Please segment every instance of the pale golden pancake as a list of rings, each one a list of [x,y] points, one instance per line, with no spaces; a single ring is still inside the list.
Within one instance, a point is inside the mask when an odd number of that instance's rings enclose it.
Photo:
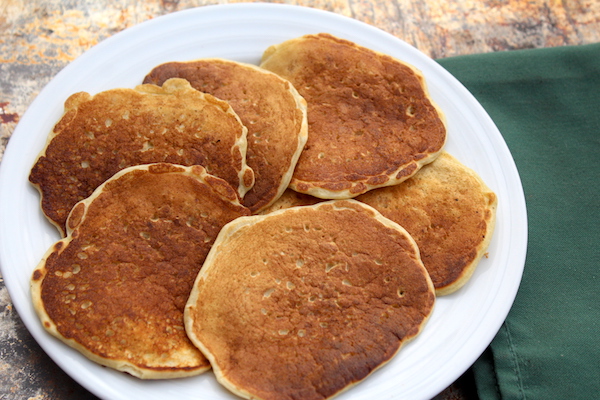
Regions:
[[[254,171],[256,178],[255,186],[247,192],[242,203],[255,213],[266,207],[278,198],[289,184],[294,168],[307,139],[306,103],[290,83],[277,75],[253,65],[228,60],[211,58],[185,62],[169,62],[156,67],[144,78],[144,83],[162,84],[165,80],[175,77],[186,79],[196,89],[213,95],[228,102],[248,129],[248,140],[247,163]]]
[[[288,188],[284,192],[273,204],[263,210],[262,210],[260,214],[265,215],[279,210],[297,206],[301,206],[312,205],[325,201],[325,200],[306,194],[297,192],[293,190]]]
[[[351,198],[374,188],[398,184],[413,175],[424,165],[434,160],[445,145],[446,129],[443,114],[431,100],[422,74],[412,66],[389,56],[327,34],[303,36],[272,46],[265,51],[260,66],[276,73],[291,82],[308,103],[309,138],[296,167],[290,186],[294,190],[321,198]]]
[[[291,208],[265,215],[239,218],[226,225],[220,233],[195,283],[184,313],[186,331],[191,339],[209,359],[219,382],[237,395],[250,399],[289,399],[320,400],[329,398],[359,382],[392,358],[403,344],[418,334],[432,311],[435,299],[433,286],[421,261],[415,242],[405,230],[370,207],[354,200],[337,200],[312,206]]]
[[[421,169],[415,176],[401,184],[396,186],[377,189],[356,198],[374,207],[384,215],[404,227],[413,237],[418,244],[423,262],[429,273],[434,284],[438,296],[450,294],[464,285],[472,275],[481,258],[486,252],[494,231],[497,201],[497,197],[475,172],[444,151],[435,161]]]
[[[33,305],[45,329],[95,362],[146,379],[174,378],[199,374],[211,367],[201,352],[188,340],[184,329],[183,312],[194,281],[210,248],[222,226],[239,216],[250,215],[249,210],[240,204],[235,190],[223,180],[207,174],[201,166],[185,167],[168,164],[153,164],[125,168],[94,191],[92,195],[75,206],[68,219],[68,236],[51,247],[33,273],[31,284]]]
[[[237,189],[241,197],[254,183],[254,174],[246,164],[247,131],[228,103],[194,89],[183,79],[168,80],[162,87],[151,85],[141,85],[133,89],[111,89],[92,96],[84,92],[74,94],[65,101],[65,112],[49,136],[47,144],[34,165],[29,178],[41,193],[41,206],[48,219],[59,228],[64,235],[66,218],[74,204],[90,195],[94,189],[118,171],[129,166],[159,162],[187,165],[202,165],[211,173],[224,179]]]

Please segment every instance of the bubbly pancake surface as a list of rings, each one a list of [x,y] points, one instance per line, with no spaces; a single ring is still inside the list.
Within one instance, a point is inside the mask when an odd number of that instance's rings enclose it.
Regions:
[[[497,197],[474,171],[464,165],[444,151],[435,161],[421,169],[415,176],[399,185],[374,190],[356,198],[370,205],[392,220],[404,227],[413,237],[418,244],[423,262],[429,273],[436,289],[436,295],[447,295],[459,289],[468,281],[488,247],[494,231]]]
[[[50,134],[45,148],[37,159],[29,176],[30,181],[41,193],[41,206],[48,219],[59,228],[64,235],[66,218],[74,204],[90,195],[94,189],[121,169],[134,165],[162,162],[186,165],[202,165],[211,173],[224,179],[237,189],[240,197],[253,185],[254,177],[252,170],[246,164],[246,129],[228,103],[194,89],[184,79],[173,79],[164,83],[162,87],[147,84],[131,89],[122,88],[109,90],[93,95],[83,92],[71,95],[65,103],[65,113]]]
[[[253,65],[228,60],[211,58],[185,62],[170,62],[157,66],[145,77],[144,82],[160,85],[167,79],[175,77],[186,79],[196,89],[213,95],[229,103],[248,129],[248,140],[247,163],[254,171],[256,178],[255,186],[244,195],[243,204],[255,213],[266,207],[281,195],[290,182],[294,168],[307,139],[306,102],[289,82],[277,75]]]
[[[350,198],[377,187],[397,184],[416,173],[420,167],[434,160],[445,145],[446,129],[443,115],[431,100],[422,74],[412,66],[391,57],[326,34],[303,36],[272,46],[265,51],[260,66],[274,72],[291,81],[308,103],[309,138],[297,165],[290,185],[294,190],[322,198]]]
[[[68,236],[51,247],[33,273],[31,284],[33,304],[45,329],[95,362],[142,378],[157,379],[196,375],[210,368],[208,361],[188,339],[184,330],[183,311],[194,281],[221,227],[235,218],[251,213],[241,205],[233,188],[223,180],[207,174],[201,166],[185,167],[168,164],[152,164],[124,169],[98,188],[92,195],[75,206],[68,220]]]
[[[372,208],[353,200],[338,200],[311,206],[290,208],[264,216],[241,217],[224,227],[209,254],[192,290],[184,315],[187,334],[209,359],[219,382],[239,396],[255,399],[327,399],[362,380],[392,357],[404,343],[418,334],[431,313],[435,299],[433,286],[422,263],[414,240],[398,225],[383,217]]]

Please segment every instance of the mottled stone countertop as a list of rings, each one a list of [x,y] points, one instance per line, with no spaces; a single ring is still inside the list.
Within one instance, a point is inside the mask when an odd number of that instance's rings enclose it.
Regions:
[[[287,0],[274,2],[305,6],[331,11],[371,24],[411,44],[433,58],[517,49],[572,45],[600,42],[600,0],[557,1],[553,0],[375,0],[371,1],[353,0]],[[158,16],[193,7],[215,4],[234,3],[239,1],[208,0],[0,0],[0,160],[12,133],[20,118],[43,87],[66,65],[95,44],[124,29]],[[95,398],[59,369],[30,336],[12,305],[10,297],[0,276],[0,399],[91,399]],[[468,370],[460,379],[439,395],[436,399],[477,399]]]

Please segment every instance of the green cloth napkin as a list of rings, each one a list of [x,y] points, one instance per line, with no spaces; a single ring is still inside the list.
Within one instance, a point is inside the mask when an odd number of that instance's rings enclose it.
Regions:
[[[475,378],[478,394],[481,399],[600,399],[600,83],[600,44],[511,51],[436,60],[467,87],[483,106],[495,122],[512,152],[523,184],[528,211],[529,243],[523,279],[513,306],[505,322],[489,347],[472,368]]]

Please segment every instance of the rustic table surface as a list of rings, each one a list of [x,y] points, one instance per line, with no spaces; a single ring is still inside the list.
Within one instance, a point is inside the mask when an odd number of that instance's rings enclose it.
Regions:
[[[413,45],[432,58],[518,49],[582,44],[600,42],[600,0],[394,0],[390,1],[336,0],[287,0],[274,2],[305,6],[331,11],[371,24]],[[0,159],[18,121],[39,92],[62,68],[92,46],[126,28],[158,16],[189,8],[213,4],[235,3],[239,1],[213,0],[0,0]],[[91,399],[95,398],[59,369],[30,336],[13,307],[0,275],[0,399]],[[477,398],[471,376],[468,370],[461,378],[437,396],[436,400]]]

